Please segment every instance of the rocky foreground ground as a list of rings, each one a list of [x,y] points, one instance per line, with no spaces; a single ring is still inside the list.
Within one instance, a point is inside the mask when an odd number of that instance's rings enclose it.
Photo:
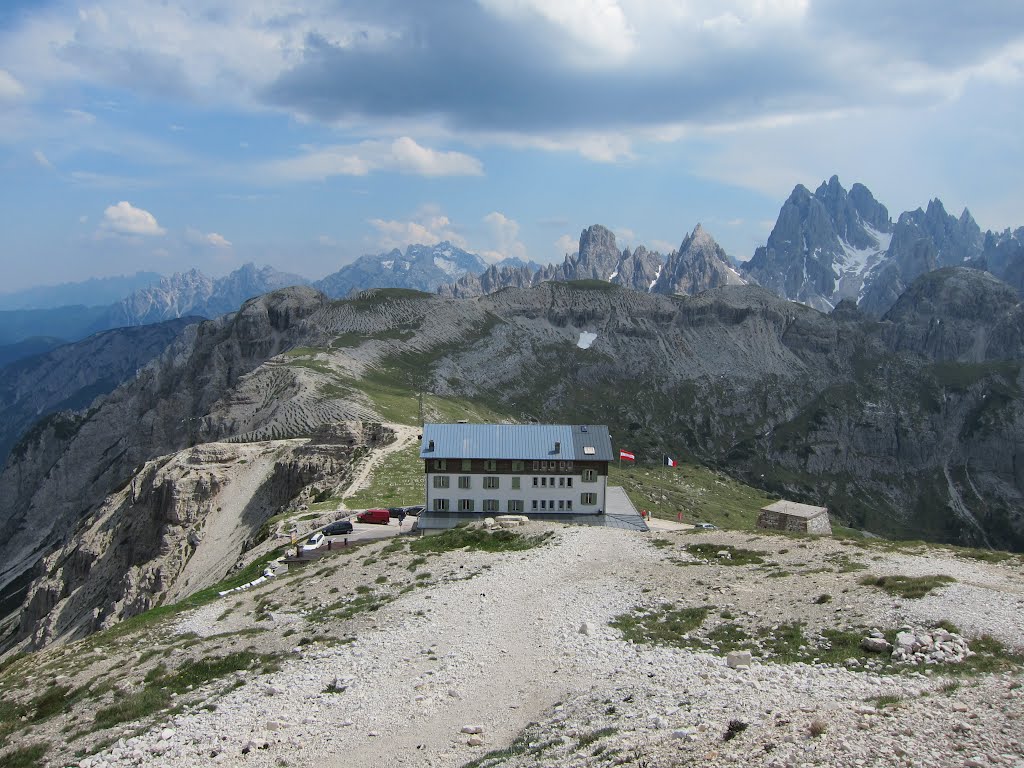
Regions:
[[[723,532],[643,534],[596,528],[570,528],[530,523],[520,535],[546,537],[541,545],[520,551],[410,551],[408,542],[375,544],[328,555],[258,588],[81,643],[47,651],[9,667],[0,679],[5,706],[21,705],[23,729],[9,732],[6,757],[48,741],[40,764],[92,766],[191,766],[211,764],[258,766],[649,766],[717,765],[784,766],[1024,766],[1024,569],[1019,558],[990,563],[962,551]],[[875,630],[896,647],[901,627],[937,643],[948,633],[964,635],[972,654],[961,662],[894,663],[888,651],[866,651],[858,642]],[[950,576],[922,598],[902,598],[864,581],[872,576]],[[31,703],[54,689],[66,693],[49,717],[36,716]],[[166,697],[137,722],[130,719],[147,695]],[[728,649],[752,648],[750,664],[740,655],[727,662]]]

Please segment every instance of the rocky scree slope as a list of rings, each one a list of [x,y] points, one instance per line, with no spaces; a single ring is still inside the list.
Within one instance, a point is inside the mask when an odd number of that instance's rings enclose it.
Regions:
[[[394,437],[380,425],[355,424],[325,427],[311,439],[238,443],[207,443],[147,462],[125,487],[107,497],[97,511],[81,524],[72,541],[42,560],[43,575],[31,584],[21,617],[18,638],[28,638],[30,647],[39,648],[53,641],[83,637],[166,602],[174,603],[222,580],[254,543],[265,520],[310,486],[333,487],[345,484],[351,476],[355,452],[376,448]]]
[[[25,713],[1,725],[10,741],[0,760],[17,749],[48,742],[47,761],[90,768],[136,765],[189,766],[211,762],[269,767],[283,763],[342,766],[497,766],[732,765],[1014,765],[1024,743],[1020,563],[986,563],[943,549],[725,532],[649,534],[530,523],[520,535],[549,538],[535,548],[498,554],[469,549],[425,551],[423,542],[388,541],[331,553],[260,587],[61,647],[51,647],[0,670],[0,695],[7,711]],[[874,627],[891,640],[901,626],[933,626],[936,621],[957,625],[988,665],[940,664],[909,668],[857,646],[837,655],[838,633],[860,639]],[[953,581],[918,600],[890,596],[862,581],[865,575],[949,575]],[[725,650],[735,643],[754,649],[750,666],[729,667]],[[686,616],[687,630],[667,631],[655,623],[668,608]],[[627,632],[620,617],[633,618],[635,632]]]
[[[86,413],[57,413],[42,422],[23,439],[0,473],[0,598],[5,615],[18,607],[36,562],[56,545],[73,537],[79,524],[100,506],[108,494],[123,487],[146,462],[158,456],[171,454],[196,443],[221,440],[233,434],[231,421],[210,417],[221,398],[230,398],[242,376],[293,344],[304,318],[328,300],[310,288],[292,288],[249,301],[236,313],[186,328],[179,339],[158,358]]]

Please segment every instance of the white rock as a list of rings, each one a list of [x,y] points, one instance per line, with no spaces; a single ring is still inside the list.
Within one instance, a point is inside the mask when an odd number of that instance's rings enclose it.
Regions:
[[[733,651],[728,653],[727,658],[727,665],[731,668],[736,669],[742,666],[748,668],[752,662],[752,656],[750,651]]]
[[[163,742],[173,737],[176,731],[172,728],[165,728],[161,731],[160,738]]]
[[[483,727],[479,725],[464,725],[460,731],[464,734],[482,734],[484,731]]]
[[[596,629],[595,625],[591,622],[583,622],[579,628],[578,633],[584,635],[591,636],[595,633]]]

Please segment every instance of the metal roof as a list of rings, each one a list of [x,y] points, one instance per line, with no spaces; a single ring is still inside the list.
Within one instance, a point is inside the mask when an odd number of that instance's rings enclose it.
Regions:
[[[496,424],[425,424],[420,453],[420,458],[457,459],[487,459],[613,461],[610,437],[606,425],[518,425]],[[559,443],[559,453],[555,452],[555,443]],[[586,448],[594,448],[591,454]]]

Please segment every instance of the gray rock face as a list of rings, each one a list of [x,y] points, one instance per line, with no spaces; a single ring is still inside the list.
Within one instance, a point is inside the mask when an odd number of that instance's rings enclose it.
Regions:
[[[446,241],[433,246],[412,245],[407,248],[404,254],[397,249],[385,254],[363,256],[336,272],[314,283],[315,287],[333,298],[342,298],[356,292],[373,288],[405,288],[429,292],[435,292],[440,285],[452,282],[469,273],[478,274],[486,269],[487,265],[479,256],[467,252]]]
[[[862,310],[879,315],[884,314],[915,279],[926,272],[945,266],[961,266],[981,256],[983,241],[980,229],[966,209],[959,218],[947,214],[941,202],[933,199],[925,211],[919,210],[902,213],[893,230],[893,236],[884,262],[873,274],[860,302]]]
[[[161,278],[157,284],[136,291],[110,308],[98,327],[107,328],[143,325],[191,315],[212,318],[236,310],[248,299],[289,286],[305,285],[308,281],[297,275],[280,272],[270,267],[258,268],[250,262],[222,278],[213,279],[194,269],[187,272]]]
[[[509,287],[526,288],[533,284],[535,272],[527,265],[520,266],[492,265],[481,274],[469,272],[454,282],[442,284],[437,290],[438,295],[445,298],[468,298],[481,296]]]
[[[1008,229],[998,234],[990,232],[985,234],[981,261],[983,267],[1015,288],[1020,295],[1024,296],[1024,226],[1015,230]]]
[[[315,444],[301,442],[209,443],[149,461],[123,489],[110,495],[70,544],[48,556],[43,564],[46,575],[32,583],[21,617],[21,636],[30,637],[34,648],[57,640],[84,636],[142,612],[163,601],[174,602],[223,579],[266,518],[310,483],[334,485],[349,475],[355,446],[375,447],[388,441],[390,433],[377,425],[355,424],[334,425],[331,434]],[[197,535],[197,531],[216,532],[208,536]]]
[[[726,253],[701,225],[697,224],[694,230],[683,241],[678,251],[671,252],[651,292],[665,294],[694,295],[708,289],[729,285],[741,285],[747,282],[732,266]]]
[[[838,520],[873,529],[946,540],[1024,548],[1024,459],[1015,446],[1024,445],[1024,398],[1021,394],[1021,316],[1009,289],[980,272],[958,269],[924,275],[887,319],[877,322],[845,304],[830,316],[782,299],[758,286],[726,286],[690,298],[647,294],[606,285],[551,282],[462,301],[376,291],[335,303],[309,288],[288,289],[247,303],[240,312],[194,327],[138,376],[108,396],[95,411],[56,422],[26,443],[25,452],[0,475],[1,573],[4,585],[13,585],[40,556],[38,542],[63,538],[111,504],[146,463],[202,443],[310,437],[322,424],[379,417],[375,404],[357,385],[364,373],[389,366],[396,386],[421,387],[438,398],[485,401],[494,412],[522,421],[606,423],[652,455],[681,453],[749,479],[777,494],[827,505]],[[43,588],[32,607],[38,625],[64,587]],[[587,350],[576,346],[584,330],[597,338]],[[78,626],[69,616],[51,631]]]
[[[219,400],[231,397],[243,376],[293,343],[303,319],[324,304],[328,299],[310,288],[291,288],[248,301],[239,312],[186,328],[181,337],[128,382],[109,395],[89,414],[65,415],[48,420],[21,443],[17,455],[12,454],[0,475],[0,600],[11,601],[24,584],[18,581],[46,550],[40,548],[40,542],[61,542],[90,511],[97,509],[111,490],[127,482],[136,469],[155,456],[173,453],[195,443],[228,437],[236,427],[231,419],[213,417]]]
[[[184,328],[199,319],[179,319],[143,327],[118,329],[96,334],[80,342],[61,346],[45,354],[16,362],[0,369],[0,468],[10,449],[31,425],[55,411],[85,409],[99,396],[109,393],[164,350]]]
[[[875,200],[867,188],[859,184],[848,194],[834,175],[827,183],[822,183],[813,195],[803,185],[798,185],[783,206],[766,246],[757,249],[753,258],[742,267],[745,276],[768,288],[779,295],[829,312],[842,298],[859,297],[870,272],[880,261],[888,245],[888,234],[892,232],[887,210]]]

